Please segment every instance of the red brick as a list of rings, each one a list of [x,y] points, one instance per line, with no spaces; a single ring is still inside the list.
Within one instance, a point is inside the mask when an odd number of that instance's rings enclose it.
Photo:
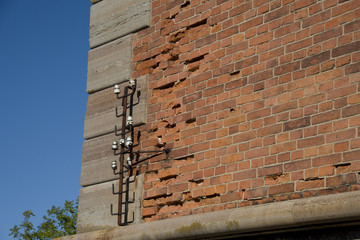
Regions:
[[[247,114],[247,120],[249,121],[265,117],[270,115],[271,111],[269,108],[267,109],[262,109],[255,111],[253,111]]]
[[[263,20],[263,17],[256,17],[258,18],[254,18],[248,21],[241,24],[240,27],[240,31],[243,32],[249,29],[259,25],[262,24]]]
[[[244,199],[252,199],[261,197],[265,197],[267,195],[268,189],[267,187],[262,187],[254,189],[249,189],[245,190],[244,197]]]
[[[345,25],[344,28],[344,32],[345,34],[351,32],[356,31],[360,29],[360,19],[356,20]]]
[[[293,102],[289,102],[279,105],[278,105],[274,107],[272,113],[273,111],[273,114],[279,113],[281,112],[288,111],[292,109],[296,109],[297,107],[297,101],[291,101]]]
[[[311,167],[311,161],[310,159],[307,159],[303,160],[295,161],[288,163],[284,164],[284,171],[289,172],[297,171],[299,170],[303,170]]]
[[[182,183],[171,185],[168,186],[168,193],[182,192],[188,190],[188,183],[186,182],[184,183]]]
[[[326,142],[329,143],[336,142],[348,139],[353,138],[356,136],[356,132],[355,129],[347,129],[347,130],[335,132],[327,135],[326,138]]]
[[[296,62],[294,62],[287,64],[282,65],[276,68],[275,69],[275,75],[281,75],[287,73],[296,71],[300,69],[300,61]]]
[[[316,146],[321,145],[325,143],[325,137],[323,136],[315,136],[317,137],[313,137],[304,139],[298,141],[298,148],[304,148]]]
[[[256,169],[252,169],[248,170],[240,171],[234,173],[233,176],[233,180],[235,181],[242,180],[251,179],[256,177]]]
[[[204,97],[208,97],[214,95],[218,95],[218,94],[223,92],[224,90],[224,85],[220,85],[210,88],[208,88],[204,90]]]
[[[185,104],[186,104],[197,100],[202,98],[202,92],[199,91],[199,92],[194,93],[186,96],[182,98],[184,99],[182,101],[184,105]]]
[[[230,17],[232,17],[243,13],[251,9],[251,2],[246,2],[248,3],[245,3],[237,7],[235,7],[230,10]]]
[[[279,143],[271,146],[271,154],[276,154],[282,152],[288,152],[296,149],[296,142],[294,141],[290,142]]]
[[[277,38],[288,34],[293,32],[297,32],[300,28],[300,23],[299,21],[294,23],[280,28],[275,31],[275,38]]]
[[[145,201],[146,199],[157,198],[162,197],[167,195],[167,187],[162,187],[164,188],[156,188],[151,190],[145,191],[144,196]]]
[[[283,184],[274,186],[270,186],[269,189],[269,195],[273,195],[285,193],[294,192],[294,183],[285,183]]]
[[[359,62],[357,63],[356,63],[346,66],[345,71],[346,74],[350,74],[358,72],[360,72],[360,62]]]
[[[230,174],[224,174],[226,175],[215,176],[217,177],[212,177],[210,180],[210,184],[212,185],[216,185],[226,183],[228,183],[232,181],[232,175]]]
[[[271,175],[278,175],[282,174],[283,170],[283,166],[281,165],[276,165],[267,167],[259,168],[258,169],[258,175],[259,177]]]
[[[169,168],[167,169],[159,170],[158,175],[158,177],[160,180],[169,178],[176,177],[178,173],[178,170],[175,168]]]
[[[310,125],[310,117],[305,117],[303,118],[287,122],[284,123],[283,126],[284,131],[287,131],[296,129],[305,127]]]
[[[271,41],[273,38],[273,32],[269,32],[258,36],[251,39],[250,40],[250,46],[253,46],[261,44],[267,42]]]
[[[319,13],[308,18],[304,19],[302,26],[304,28],[308,27],[308,26],[317,24],[317,23],[326,21],[326,20],[330,19],[331,15],[331,14],[330,10],[326,10],[328,11],[323,11]]]
[[[323,52],[319,54],[313,55],[312,56],[305,59],[301,61],[301,67],[303,68],[307,68],[307,67],[315,65],[328,60],[330,59],[330,50]]]
[[[360,160],[360,150],[355,150],[353,151],[347,152],[343,154],[343,158],[345,162],[352,161]]]
[[[320,188],[324,187],[324,179],[315,179],[317,180],[304,181],[300,181],[296,183],[296,191],[301,191],[309,189],[313,189]]]
[[[157,207],[145,207],[147,208],[143,208],[142,211],[142,215],[143,217],[147,217],[157,214],[158,210]]]
[[[262,137],[271,135],[276,134],[282,131],[282,125],[280,124],[276,124],[278,125],[272,125],[258,129],[257,132],[257,137]]]
[[[316,124],[326,122],[340,118],[340,111],[338,110],[335,110],[331,111],[319,114],[312,117],[312,124]]]
[[[210,44],[216,41],[216,36],[214,33],[213,35],[209,35],[201,39],[200,39],[195,42],[195,46],[196,48],[200,48]]]
[[[299,102],[299,107],[302,107],[312,105],[326,100],[326,94],[324,93],[319,93],[321,94],[314,95],[300,99]]]
[[[244,193],[240,192],[236,191],[238,192],[230,192],[220,196],[220,202],[223,203],[227,202],[236,201],[242,200],[243,194]]]
[[[217,38],[218,40],[226,38],[231,36],[234,35],[239,32],[239,28],[238,26],[234,26],[218,33]]]
[[[336,57],[350,53],[360,50],[360,41],[356,41],[358,42],[353,42],[348,44],[337,47],[333,49],[332,50],[332,56],[333,58]]]
[[[254,74],[250,76],[249,77],[249,81],[250,83],[254,83],[264,80],[271,78],[273,75],[273,71],[271,70],[264,70],[266,71],[259,72]]]
[[[357,179],[355,173],[350,173],[350,174],[334,176],[335,177],[330,177],[326,178],[326,187],[332,187],[339,186],[347,184],[352,184],[357,183]]]
[[[261,148],[258,148],[245,152],[245,158],[248,159],[262,157],[269,155],[269,147],[265,147]]]
[[[289,6],[285,6],[283,7],[282,7],[277,10],[271,12],[265,15],[265,22],[268,22],[281,17],[284,16],[289,13]]]
[[[235,63],[235,70],[241,70],[241,69],[255,64],[258,63],[259,58],[258,55],[255,55],[255,56],[239,61]]]
[[[356,92],[356,88],[355,88],[352,86],[347,86],[345,87],[339,88],[329,91],[327,94],[328,99],[332,99],[342,97],[349,95],[350,95]]]
[[[342,26],[340,27],[334,28],[325,32],[320,33],[314,36],[314,43],[322,42],[342,35]]]
[[[312,166],[315,167],[321,166],[334,164],[340,162],[341,162],[342,158],[341,159],[341,154],[335,154],[331,155],[318,157],[315,157],[312,161]]]
[[[333,8],[332,11],[332,17],[334,17],[338,15],[343,14],[343,13],[352,11],[354,9],[358,8],[358,2],[353,0],[354,1],[350,1],[344,4],[339,5]]]

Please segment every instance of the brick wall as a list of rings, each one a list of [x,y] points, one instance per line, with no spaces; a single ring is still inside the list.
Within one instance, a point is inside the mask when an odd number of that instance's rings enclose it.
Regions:
[[[148,76],[147,123],[144,127],[142,149],[152,149],[163,146],[173,148],[168,157],[160,156],[152,159],[140,168],[145,174],[142,217],[149,221],[265,203],[359,190],[360,146],[360,2],[356,0],[219,0],[153,0],[150,27],[133,34],[133,78]]]

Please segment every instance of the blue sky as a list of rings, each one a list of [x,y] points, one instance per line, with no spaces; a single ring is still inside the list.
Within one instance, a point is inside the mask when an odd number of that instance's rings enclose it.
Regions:
[[[77,199],[79,188],[82,146],[83,140],[83,128],[87,97],[86,91],[87,55],[89,48],[88,39],[90,0],[0,0],[0,80],[1,84],[0,101],[0,203],[0,240],[12,239],[8,236],[11,227],[15,224],[19,224],[23,218],[22,213],[26,210],[31,210],[37,215],[33,222],[38,223],[46,212],[52,205],[59,206],[67,200]]]

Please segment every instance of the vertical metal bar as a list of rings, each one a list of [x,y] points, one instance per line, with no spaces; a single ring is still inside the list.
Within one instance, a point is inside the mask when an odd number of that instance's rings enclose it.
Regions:
[[[126,180],[126,187],[125,202],[125,209],[124,224],[126,225],[128,222],[128,210],[129,212],[128,206],[129,202],[128,204],[129,198],[129,177],[127,177]]]
[[[118,225],[121,226],[122,224],[122,201],[123,181],[124,161],[124,154],[120,154],[119,162],[120,166],[119,183],[118,205],[118,214],[119,212],[118,219]],[[126,86],[124,91],[124,95],[127,96],[123,98],[123,106],[122,125],[122,138],[125,139],[125,133],[124,133],[126,129],[126,119],[127,105],[127,101],[128,87]],[[121,152],[124,152],[124,146],[121,146]]]

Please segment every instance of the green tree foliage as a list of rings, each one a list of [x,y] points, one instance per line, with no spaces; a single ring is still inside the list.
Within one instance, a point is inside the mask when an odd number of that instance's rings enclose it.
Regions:
[[[78,205],[78,200],[74,201],[66,201],[63,207],[58,207],[52,206],[51,210],[47,210],[47,215],[43,216],[43,221],[40,225],[35,228],[33,224],[30,220],[31,216],[35,216],[32,211],[27,211],[23,212],[24,218],[23,222],[19,226],[17,225],[10,229],[10,233],[9,236],[13,236],[15,239],[28,240],[45,240],[52,239],[58,237],[75,234],[76,232],[77,211]]]

